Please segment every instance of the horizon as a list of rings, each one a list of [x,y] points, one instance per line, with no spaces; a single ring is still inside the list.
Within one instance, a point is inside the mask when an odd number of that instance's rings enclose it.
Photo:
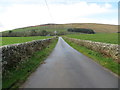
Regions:
[[[52,23],[45,23],[47,24],[42,24],[30,26],[20,27],[21,28],[16,28],[9,30],[5,30],[5,31],[9,31],[17,29],[27,28],[30,27],[39,26],[46,25],[47,27],[48,24],[51,25],[65,25],[63,24]],[[114,25],[116,24],[108,24],[96,23],[64,23],[67,24],[96,24],[109,25]],[[4,31],[0,31],[0,32],[4,32]],[[116,26],[117,26],[118,25],[116,25]]]
[[[118,0],[102,0],[104,1],[96,0],[74,0],[76,1],[72,0],[40,0],[42,1],[36,0],[27,0],[23,1],[17,0],[17,3],[16,0],[9,0],[8,2],[5,0],[1,0],[0,3],[0,15],[1,19],[0,24],[0,32],[4,31],[11,30],[24,27],[34,26],[39,25],[51,23],[59,24],[74,23],[94,23],[103,24],[118,25]]]

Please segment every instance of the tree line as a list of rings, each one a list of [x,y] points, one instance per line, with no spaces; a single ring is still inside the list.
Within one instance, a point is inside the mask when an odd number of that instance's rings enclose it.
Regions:
[[[31,30],[22,32],[13,31],[11,30],[6,32],[2,32],[2,37],[21,37],[34,36],[51,36],[60,35],[64,35],[67,33],[65,32],[59,32],[55,33],[54,31],[52,32],[46,31],[48,30],[43,30],[39,31],[34,29]]]
[[[74,32],[85,33],[90,34],[94,34],[95,32],[91,29],[79,28],[70,28],[69,27],[68,32]]]

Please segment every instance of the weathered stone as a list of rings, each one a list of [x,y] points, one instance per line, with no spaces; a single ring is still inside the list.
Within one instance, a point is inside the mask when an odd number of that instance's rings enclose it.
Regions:
[[[25,62],[23,61],[28,59],[27,58],[31,57],[31,55],[35,52],[40,50],[48,46],[52,39],[55,39],[53,38],[49,39],[39,40],[33,40],[35,41],[28,42],[17,44],[9,45],[1,46],[0,48],[1,52],[0,54],[2,57],[2,61],[1,59],[2,65],[2,71],[4,72],[11,68],[11,67],[14,68],[12,67],[17,67],[18,64],[22,62]]]
[[[120,59],[119,56],[120,58],[119,53],[119,47],[118,49],[119,45],[117,44],[111,44],[99,42],[97,42],[86,40],[75,39],[73,38],[63,37],[81,46],[84,46],[90,49],[101,53],[107,56],[112,58],[119,63],[120,63]]]

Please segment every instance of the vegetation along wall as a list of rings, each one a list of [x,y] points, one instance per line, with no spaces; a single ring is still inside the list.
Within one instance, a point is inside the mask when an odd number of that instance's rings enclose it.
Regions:
[[[1,46],[0,49],[2,52],[0,54],[2,56],[2,60],[1,59],[0,61],[2,61],[2,68],[3,73],[11,68],[16,68],[18,64],[24,62],[26,59],[27,61],[27,58],[31,57],[31,55],[35,52],[40,50],[48,46],[51,41],[52,40],[56,38],[50,38],[52,39],[37,40],[29,42],[21,43],[22,44],[17,44],[9,45]]]
[[[67,38],[65,39],[69,40],[81,46],[84,46],[88,48],[101,53],[107,56],[112,58],[119,63],[120,63],[119,56],[119,52],[118,45],[116,44],[111,44],[107,43],[97,42],[86,40],[75,39],[66,37],[63,38]]]

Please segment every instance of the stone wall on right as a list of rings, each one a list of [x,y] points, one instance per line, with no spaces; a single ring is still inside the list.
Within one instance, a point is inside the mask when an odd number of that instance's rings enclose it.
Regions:
[[[111,44],[107,43],[97,42],[86,40],[75,39],[73,38],[63,37],[66,38],[68,40],[69,40],[81,46],[83,46],[87,47],[87,48],[101,53],[107,56],[112,58],[119,63],[120,63],[119,54],[119,47],[118,49],[119,45],[115,44]]]

